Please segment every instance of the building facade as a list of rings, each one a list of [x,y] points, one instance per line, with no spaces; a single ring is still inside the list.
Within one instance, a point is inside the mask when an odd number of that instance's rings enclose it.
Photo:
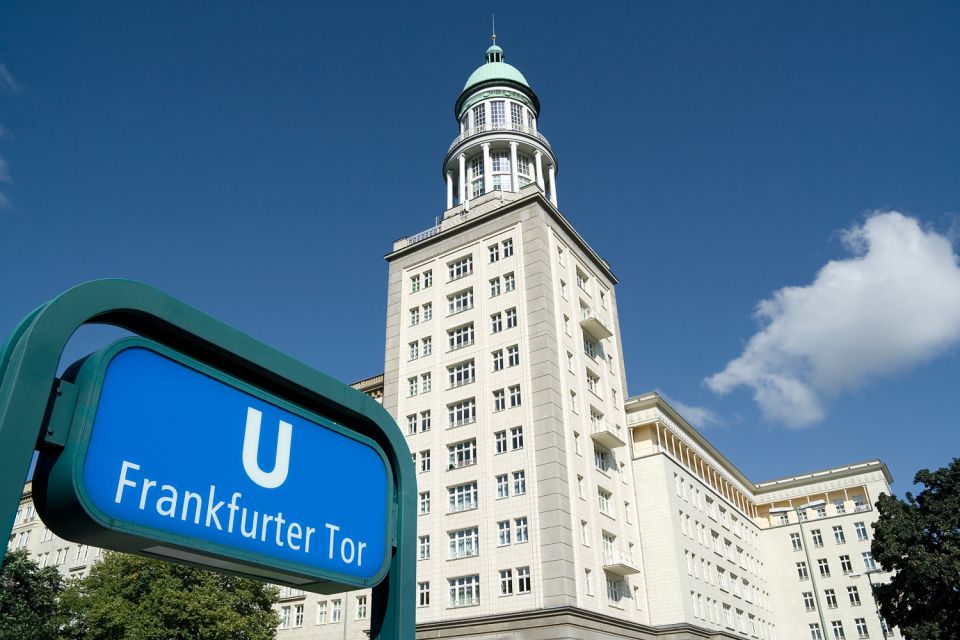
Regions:
[[[505,62],[503,50],[494,44],[455,102],[456,133],[442,164],[447,208],[436,226],[395,242],[387,256],[388,284],[384,373],[354,384],[382,403],[404,432],[418,473],[417,635],[423,638],[734,638],[817,640],[895,636],[878,617],[869,582],[883,580],[868,554],[877,495],[889,492],[890,474],[879,460],[762,483],[751,482],[656,393],[628,398],[614,274],[557,208],[557,156],[540,129],[540,101],[520,71]],[[284,587],[279,604],[281,640],[367,637],[372,602],[370,591],[320,596]],[[67,575],[83,575],[100,552],[56,539],[34,516],[28,487],[10,545],[28,547],[42,564],[55,564]]]

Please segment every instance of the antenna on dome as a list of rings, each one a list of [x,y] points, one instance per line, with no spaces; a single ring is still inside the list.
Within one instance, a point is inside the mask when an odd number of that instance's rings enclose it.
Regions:
[[[491,13],[492,23],[492,41],[493,45],[496,45],[495,21],[495,13]]]

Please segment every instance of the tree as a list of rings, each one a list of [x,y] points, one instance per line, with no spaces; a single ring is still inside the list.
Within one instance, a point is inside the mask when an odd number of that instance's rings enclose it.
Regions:
[[[890,624],[898,626],[906,638],[913,640],[960,638],[960,459],[955,458],[948,466],[932,472],[924,468],[915,475],[914,482],[925,486],[915,498],[909,491],[904,501],[892,496],[882,495],[877,504],[879,515],[872,544],[872,553],[883,569],[894,573],[890,583],[876,585],[875,594],[882,614]]]
[[[277,601],[277,589],[252,580],[234,577],[185,566],[117,553],[105,552],[102,560],[94,565],[88,576],[71,584],[64,592],[61,599],[63,608],[72,621],[63,631],[63,637],[82,640],[273,640],[280,619],[271,606]]]
[[[57,596],[63,589],[63,579],[55,567],[40,568],[24,548],[5,554],[0,572],[0,640],[53,640],[57,638],[61,620],[58,614]]]

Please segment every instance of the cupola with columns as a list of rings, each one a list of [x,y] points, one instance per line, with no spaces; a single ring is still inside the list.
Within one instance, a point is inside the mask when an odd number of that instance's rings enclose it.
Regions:
[[[519,70],[504,61],[503,49],[496,45],[496,35],[486,53],[486,62],[471,74],[455,104],[455,116],[459,124],[459,134],[450,146],[443,165],[447,188],[447,211],[461,204],[469,210],[470,201],[492,191],[517,192],[526,185],[534,183],[548,196],[553,205],[557,207],[556,186],[557,160],[552,148],[537,126],[540,108],[539,99]]]

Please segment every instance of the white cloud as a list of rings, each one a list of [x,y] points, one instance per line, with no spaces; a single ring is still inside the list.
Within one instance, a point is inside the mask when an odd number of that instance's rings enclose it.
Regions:
[[[0,85],[12,92],[15,93],[19,92],[20,87],[6,66],[0,63]]]
[[[873,213],[865,222],[842,233],[842,240],[852,255],[848,259],[829,261],[808,286],[784,287],[757,305],[756,313],[761,329],[749,339],[743,353],[705,381],[713,391],[724,394],[742,385],[752,389],[755,400],[767,418],[794,428],[810,424],[824,418],[824,397],[859,386],[872,377],[896,373],[933,358],[960,341],[960,270],[950,239],[935,232],[922,229],[917,220],[893,211]]]
[[[699,428],[705,428],[711,425],[717,425],[722,424],[718,416],[711,410],[704,407],[689,405],[661,394],[674,409],[693,426]]]

